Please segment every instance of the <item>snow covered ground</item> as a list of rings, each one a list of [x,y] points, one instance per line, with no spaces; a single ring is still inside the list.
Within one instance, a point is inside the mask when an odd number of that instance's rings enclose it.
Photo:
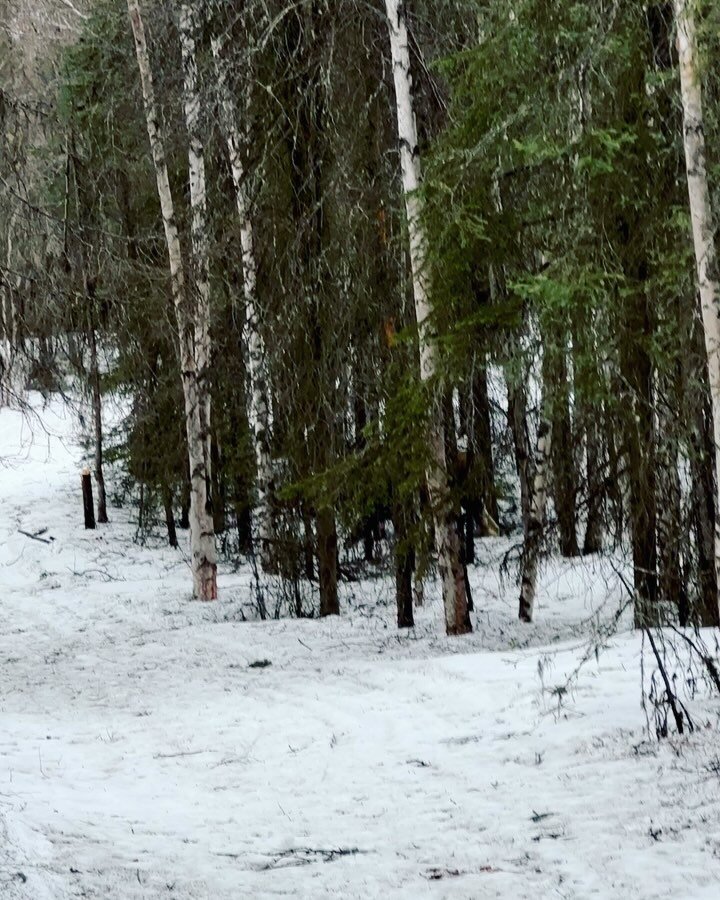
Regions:
[[[503,541],[482,542],[483,561],[473,572],[478,627],[472,636],[449,641],[444,636],[437,597],[422,611],[414,633],[396,634],[389,581],[344,585],[343,616],[337,620],[244,622],[243,611],[251,606],[251,575],[224,566],[220,574],[221,601],[208,606],[191,602],[185,557],[155,541],[142,548],[133,543],[134,527],[123,510],[111,509],[111,524],[85,533],[78,486],[82,452],[72,416],[54,401],[46,409],[33,397],[39,417],[27,422],[17,411],[0,410],[0,895],[5,900],[56,898],[358,898],[663,898],[716,900],[720,895],[720,747],[717,702],[701,698],[691,707],[700,727],[693,736],[657,743],[648,737],[641,701],[640,641],[625,630],[565,688],[567,678],[587,649],[588,622],[610,618],[623,596],[611,567],[551,564],[543,576],[537,625],[520,627],[515,620],[515,587],[498,576]],[[43,529],[46,543],[26,536]]]

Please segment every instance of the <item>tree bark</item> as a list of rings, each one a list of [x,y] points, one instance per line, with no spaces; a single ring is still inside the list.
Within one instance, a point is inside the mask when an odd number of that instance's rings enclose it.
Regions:
[[[716,495],[714,476],[714,447],[712,423],[712,414],[704,340],[697,317],[692,316],[691,343],[694,351],[683,358],[687,369],[685,377],[689,411],[689,463],[692,482],[691,515],[697,554],[697,590],[691,617],[705,626],[720,626],[720,612],[717,601],[718,589],[716,577],[714,532]],[[693,297],[693,312],[696,303]]]
[[[536,589],[538,564],[542,543],[547,491],[547,471],[550,464],[552,431],[550,422],[545,417],[543,404],[538,425],[538,430],[532,491],[530,499],[530,507],[524,539],[519,610],[520,621],[532,622],[533,618]]]
[[[674,0],[677,35],[683,114],[685,159],[699,295],[703,323],[712,409],[716,480],[714,533],[716,583],[720,580],[720,425],[720,283],[715,245],[715,232],[707,174],[701,82],[698,61],[698,49],[694,15],[691,0]],[[717,597],[710,617],[718,621]]]
[[[91,474],[89,469],[84,469],[81,475],[84,515],[84,521],[85,529],[95,529],[96,525],[93,502],[93,498]]]
[[[260,327],[257,294],[257,266],[254,247],[254,236],[250,200],[247,189],[247,174],[243,165],[241,132],[236,123],[221,39],[213,37],[212,50],[215,67],[221,124],[226,142],[240,226],[240,232],[245,308],[245,339],[250,387],[249,394],[250,422],[252,429],[257,475],[257,554],[264,571],[269,570],[273,536],[272,502],[273,486],[272,461],[270,447],[270,421],[265,372],[265,349]]]
[[[600,437],[596,417],[588,410],[584,417],[585,421],[586,481],[587,503],[587,515],[583,546],[583,555],[589,555],[598,553],[602,550],[603,542],[603,497],[604,493],[601,467],[602,463]]]
[[[339,605],[337,587],[337,573],[338,557],[337,536],[334,513],[329,507],[323,507],[317,511],[317,532],[318,568],[320,595],[320,616],[339,615]]]
[[[421,380],[426,383],[434,382],[438,367],[438,347],[431,323],[432,309],[428,292],[427,271],[427,245],[421,219],[422,203],[418,190],[421,178],[417,133],[414,112],[407,27],[404,4],[398,0],[385,0],[393,69],[402,176],[409,239],[414,301],[418,332]],[[441,401],[437,396],[432,405],[428,438],[431,460],[426,476],[432,509],[447,634],[453,635],[472,631],[463,569],[460,559],[460,541],[449,489]]]
[[[397,619],[398,628],[409,628],[414,626],[413,601],[413,572],[415,563],[414,549],[409,539],[407,515],[406,510],[402,509],[400,503],[396,502],[393,507],[393,524],[395,540],[395,572]]]
[[[172,499],[173,500],[171,489],[167,486],[162,486],[162,499],[168,537],[169,547],[178,548],[178,543]]]
[[[508,417],[515,453],[516,468],[518,475],[520,490],[521,512],[524,533],[527,533],[530,516],[533,478],[533,472],[527,424],[527,400],[524,383],[507,369],[506,374],[506,382],[508,402]]]
[[[197,27],[194,0],[181,3],[178,19],[183,73],[183,106],[188,139],[188,159],[191,218],[192,276],[186,283],[186,290],[192,301],[196,372],[207,485],[206,493],[209,499],[212,466],[211,445],[211,402],[210,377],[211,351],[210,328],[210,283],[209,262],[210,246],[207,216],[207,199],[204,143],[196,52],[196,39]]]
[[[90,354],[90,374],[93,403],[93,411],[95,442],[94,464],[97,489],[97,522],[104,525],[108,522],[103,465],[103,439],[102,416],[102,404],[99,367],[98,363],[96,331],[92,321],[89,330]]]
[[[573,432],[569,406],[570,395],[568,381],[566,336],[561,333],[551,334],[551,342],[545,349],[543,377],[546,391],[550,401],[550,415],[553,434],[551,460],[554,504],[558,527],[560,551],[563,557],[574,557],[578,555],[576,506],[577,488],[573,441]]]
[[[203,399],[199,377],[199,364],[196,345],[196,329],[199,342],[203,344],[203,324],[197,327],[197,313],[188,295],[173,200],[170,187],[164,137],[161,131],[144,26],[137,0],[128,0],[128,9],[133,32],[143,95],[147,128],[153,161],[169,259],[172,295],[176,314],[183,390],[191,486],[190,528],[194,595],[201,600],[217,599],[217,565],[214,530],[209,504],[206,436],[203,430]],[[206,365],[205,349],[200,348],[200,362]]]

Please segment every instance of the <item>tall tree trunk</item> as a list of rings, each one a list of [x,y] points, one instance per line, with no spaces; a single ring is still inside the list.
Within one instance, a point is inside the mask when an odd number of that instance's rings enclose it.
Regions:
[[[108,522],[103,465],[103,438],[102,415],[102,404],[99,367],[98,363],[96,331],[92,319],[89,330],[90,358],[90,378],[91,382],[95,441],[94,454],[94,461],[95,477],[97,488],[97,523],[104,524]]]
[[[678,466],[678,444],[674,424],[664,411],[669,409],[668,403],[669,399],[679,400],[680,394],[674,392],[666,398],[666,403],[659,404],[659,413],[657,451],[657,542],[659,598],[665,607],[676,608],[681,625],[687,624],[689,617],[689,602],[682,550],[682,543],[685,538],[681,505],[681,490]],[[673,386],[666,381],[665,389],[671,391]],[[679,409],[678,405],[673,405],[673,409]]]
[[[475,371],[472,383],[472,438],[475,455],[475,464],[480,470],[481,499],[485,510],[496,524],[498,521],[499,515],[495,485],[495,469],[492,448],[492,428],[491,409],[488,390],[488,365],[483,361],[482,365]]]
[[[163,506],[165,517],[169,547],[178,548],[178,543],[173,506],[173,498],[171,488],[164,484],[161,488]]]
[[[404,4],[399,0],[385,0],[392,59],[403,186],[410,246],[410,256],[420,356],[420,372],[423,382],[433,382],[438,366],[438,347],[431,325],[432,308],[429,297],[426,267],[427,261],[427,247],[421,219],[421,199],[418,193],[421,176],[416,124],[414,114],[407,27]],[[463,568],[460,557],[460,541],[449,489],[441,401],[434,398],[428,435],[431,459],[426,477],[432,509],[447,633],[451,635],[467,633],[472,630]]]
[[[569,406],[570,395],[568,380],[566,335],[561,333],[550,334],[550,343],[545,349],[543,375],[546,393],[549,399],[550,415],[552,426],[552,447],[551,460],[554,501],[558,527],[560,551],[565,558],[579,555],[576,530],[577,520],[576,512],[577,480],[575,466],[572,425]]]
[[[414,626],[413,601],[413,572],[415,564],[415,558],[414,549],[409,538],[407,512],[402,506],[401,502],[396,501],[393,506],[392,513],[395,542],[394,554],[395,558],[395,579],[396,589],[397,623],[399,628],[409,628]]]
[[[210,489],[212,461],[210,366],[211,360],[210,320],[211,315],[209,262],[210,246],[207,212],[207,200],[204,137],[204,128],[201,118],[201,103],[199,91],[196,46],[197,25],[195,7],[196,0],[187,0],[181,3],[179,15],[179,29],[183,75],[183,106],[188,139],[188,159],[191,218],[192,278],[186,281],[186,290],[192,302],[194,325],[194,342],[199,405],[205,461],[205,472],[208,485],[206,491],[207,497],[212,498]]]
[[[320,593],[320,616],[339,615],[339,606],[337,586],[338,553],[337,536],[334,512],[331,508],[323,507],[317,513],[318,576]]]
[[[706,350],[712,411],[715,449],[716,488],[720,492],[720,285],[715,244],[715,229],[710,198],[706,162],[702,94],[695,23],[691,0],[675,0],[675,10],[683,112],[685,157],[696,266]],[[716,582],[720,577],[720,494],[715,495],[715,560]],[[711,617],[717,621],[717,600]]]
[[[591,410],[586,409],[583,416],[585,433],[587,514],[583,546],[583,555],[597,554],[602,550],[603,540],[603,498],[604,492],[602,472],[602,463],[600,437],[597,421]]]
[[[182,255],[168,173],[164,138],[161,131],[143,22],[137,0],[128,0],[128,9],[134,37],[137,60],[142,86],[148,136],[152,154],[169,260],[172,293],[175,309],[179,344],[191,485],[191,501],[190,520],[193,584],[194,595],[201,600],[213,600],[217,598],[217,568],[215,539],[208,495],[208,472],[206,466],[206,436],[203,431],[202,394],[199,382],[195,343],[196,315],[187,292]]]
[[[689,462],[692,485],[692,509],[691,514],[697,554],[697,589],[692,618],[705,626],[720,626],[720,610],[717,603],[718,587],[716,578],[714,533],[716,493],[714,475],[714,445],[712,423],[712,414],[704,340],[697,317],[691,315],[694,309],[690,312],[692,325],[691,334],[693,352],[684,356],[684,362],[687,369],[685,377],[689,411],[688,429],[690,437]]]
[[[624,417],[627,451],[627,471],[629,482],[629,516],[633,555],[635,602],[635,627],[640,628],[657,623],[659,614],[657,603],[657,511],[656,488],[656,440],[654,414],[653,369],[647,346],[652,335],[644,275],[641,275],[626,299],[626,315],[624,342],[621,355],[624,381],[629,389]]]
[[[270,447],[270,422],[265,373],[265,349],[260,327],[257,298],[257,267],[254,248],[254,236],[250,200],[247,189],[247,176],[243,165],[241,132],[236,123],[221,39],[213,37],[212,48],[215,67],[221,123],[226,141],[240,227],[245,313],[245,338],[250,386],[249,395],[250,421],[252,429],[257,475],[257,554],[264,571],[269,569],[273,535],[272,502],[273,483],[272,462]]]
[[[509,368],[506,372],[506,383],[508,402],[508,419],[514,445],[516,468],[518,475],[520,490],[521,514],[524,533],[527,533],[530,516],[533,479],[533,469],[527,423],[527,399],[525,385],[522,379],[517,377]]]
[[[534,466],[534,473],[529,513],[524,538],[519,609],[519,617],[521,621],[532,623],[536,590],[538,565],[542,542],[547,492],[547,474],[550,463],[552,438],[551,424],[545,417],[544,402],[541,407]]]

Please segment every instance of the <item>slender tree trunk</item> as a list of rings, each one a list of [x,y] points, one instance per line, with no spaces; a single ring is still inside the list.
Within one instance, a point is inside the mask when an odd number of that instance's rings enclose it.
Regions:
[[[224,533],[226,528],[226,498],[225,481],[221,462],[222,458],[221,448],[218,442],[216,434],[212,434],[211,428],[211,459],[212,463],[211,470],[212,510],[214,528],[216,535]]]
[[[162,499],[168,537],[169,547],[178,548],[178,543],[173,506],[172,490],[166,485],[162,487]]]
[[[209,505],[206,436],[203,431],[202,396],[198,376],[198,362],[195,345],[196,315],[187,293],[181,250],[168,174],[164,137],[161,132],[148,51],[142,18],[137,0],[128,0],[128,9],[134,37],[138,65],[142,86],[147,128],[154,166],[170,265],[171,285],[177,323],[185,412],[191,486],[191,508],[190,522],[194,596],[202,600],[214,600],[217,596],[217,567],[214,530]],[[203,340],[201,326],[199,338]]]
[[[331,508],[323,507],[317,512],[317,532],[318,566],[320,594],[320,616],[339,615],[339,605],[337,587],[338,552],[337,537],[334,512]]]
[[[194,0],[187,0],[181,3],[179,15],[179,29],[183,75],[183,106],[188,139],[188,157],[191,216],[192,278],[186,281],[186,291],[192,299],[196,372],[205,464],[205,472],[208,483],[206,494],[211,497],[210,487],[212,462],[210,366],[211,360],[210,319],[211,315],[209,262],[210,246],[207,212],[207,200],[204,137],[204,128],[201,118],[201,102],[199,92],[196,47],[197,26]]]
[[[589,555],[598,553],[602,550],[603,540],[603,481],[601,468],[602,464],[599,429],[596,419],[590,410],[586,410],[587,414],[584,418],[586,462],[587,518],[583,546],[583,555]]]
[[[550,345],[545,348],[544,373],[545,390],[549,400],[553,439],[551,458],[553,494],[558,527],[560,551],[564,557],[578,556],[576,509],[577,485],[573,441],[573,432],[569,406],[569,396],[566,337],[563,333],[550,334]]]
[[[691,0],[674,0],[682,97],[686,167],[696,266],[706,350],[712,411],[715,451],[716,491],[720,490],[720,285],[715,244],[715,232],[707,174],[701,84],[695,23]],[[715,495],[715,560],[716,582],[720,581],[720,494]],[[718,620],[717,599],[711,618]]]
[[[223,57],[221,39],[213,38],[212,45],[220,112],[220,119],[226,142],[240,226],[240,230],[245,308],[245,338],[250,386],[249,397],[250,416],[257,473],[257,527],[258,543],[257,554],[263,569],[267,571],[270,565],[273,535],[272,504],[273,483],[272,462],[270,447],[270,421],[265,374],[265,349],[260,327],[257,297],[257,267],[254,248],[254,234],[247,184],[247,176],[243,165],[241,132],[236,124],[226,66]]]
[[[92,321],[89,330],[90,356],[90,376],[92,392],[95,442],[94,465],[97,490],[97,523],[104,524],[108,522],[103,465],[103,438],[102,415],[102,404],[99,367],[98,363],[96,331]]]
[[[420,356],[420,372],[422,381],[433,383],[438,367],[438,346],[431,324],[432,309],[429,298],[426,268],[427,260],[427,247],[421,219],[421,199],[418,193],[420,182],[420,163],[414,114],[407,27],[404,4],[398,0],[386,0],[386,5],[393,70],[403,186],[410,246],[410,255]],[[437,397],[432,408],[428,440],[432,459],[426,478],[433,512],[436,548],[441,579],[447,633],[451,635],[467,633],[472,630],[469,613],[464,573],[460,558],[460,541],[449,489],[441,404]]]
[[[409,628],[414,626],[413,603],[413,583],[412,579],[415,561],[413,547],[409,539],[407,513],[398,502],[393,507],[393,523],[395,539],[395,572],[397,615],[398,628]]]
[[[527,424],[527,399],[524,384],[521,379],[516,378],[514,373],[506,371],[506,380],[508,403],[508,418],[515,452],[516,468],[518,475],[520,490],[521,512],[524,533],[527,533],[530,517],[533,477],[533,470]]]
[[[630,389],[624,414],[627,449],[627,470],[629,482],[629,516],[633,553],[635,602],[635,627],[642,628],[658,622],[657,555],[656,440],[654,417],[653,367],[647,348],[652,331],[649,320],[648,299],[645,294],[644,278],[640,277],[634,289],[634,295],[626,298],[625,345],[622,352],[623,379]]]
[[[485,510],[494,523],[498,522],[499,515],[495,485],[495,469],[492,448],[492,430],[491,409],[488,390],[488,365],[484,362],[474,374],[472,385],[472,433],[475,456],[474,464],[480,468],[481,499]]]
[[[697,558],[697,591],[692,618],[706,626],[720,626],[720,612],[717,601],[718,587],[716,578],[714,533],[716,493],[714,475],[714,443],[712,429],[712,414],[704,340],[697,318],[692,316],[691,338],[693,353],[685,356],[684,360],[687,371],[685,377],[689,411],[688,429],[690,437],[689,462],[692,485],[691,501],[692,505],[691,517],[695,538]]]
[[[681,490],[678,466],[678,441],[670,416],[665,414],[671,396],[677,403],[681,395],[673,390],[674,385],[667,381],[664,389],[672,392],[659,407],[657,462],[657,543],[659,598],[665,606],[677,609],[679,621],[683,625],[687,624],[689,617],[689,602],[682,550],[682,543],[685,538],[681,505]],[[678,409],[679,405],[673,404],[673,409]]]
[[[542,542],[547,492],[547,475],[551,453],[551,424],[545,417],[543,404],[539,421],[535,459],[533,485],[530,500],[530,507],[525,534],[522,565],[519,616],[521,621],[532,622],[536,589],[538,565]]]

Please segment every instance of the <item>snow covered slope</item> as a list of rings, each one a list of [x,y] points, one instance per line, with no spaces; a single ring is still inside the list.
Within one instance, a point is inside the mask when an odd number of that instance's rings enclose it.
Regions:
[[[515,589],[498,578],[501,542],[482,543],[488,563],[473,572],[479,626],[474,635],[450,641],[441,636],[441,609],[434,598],[412,634],[396,634],[389,583],[345,586],[343,617],[334,621],[243,622],[242,610],[251,603],[249,572],[220,571],[221,602],[204,606],[189,601],[189,573],[182,552],[132,543],[134,529],[123,510],[112,509],[110,525],[85,533],[78,484],[82,455],[71,416],[55,401],[46,409],[34,398],[38,418],[28,424],[18,412],[0,410],[0,897],[9,900],[78,897],[101,898],[375,898],[717,898],[720,894],[720,754],[716,703],[693,707],[702,728],[693,737],[657,744],[647,739],[640,701],[640,641],[625,632],[583,670],[569,694],[562,689],[585,649],[583,634],[594,611],[609,615],[621,592],[604,570],[550,566],[542,583],[537,626],[519,626],[514,619]]]

